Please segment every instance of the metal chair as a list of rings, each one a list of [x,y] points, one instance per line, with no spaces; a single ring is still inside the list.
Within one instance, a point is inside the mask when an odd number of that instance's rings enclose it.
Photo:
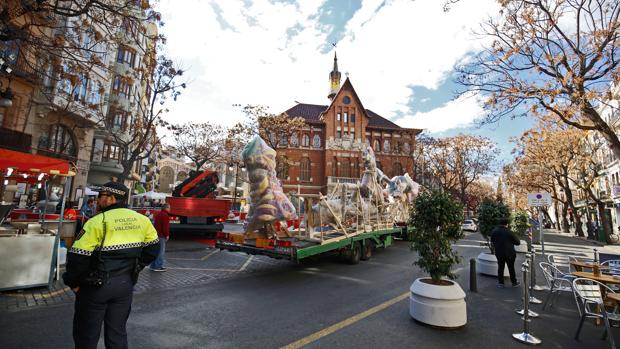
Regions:
[[[560,271],[565,274],[569,274],[570,275],[573,271],[570,262],[572,257],[573,258],[575,257],[574,256],[555,254],[549,254],[547,258],[548,258],[549,263],[556,267]]]
[[[583,306],[583,311],[575,337],[578,341],[581,329],[586,318],[602,319],[604,321],[605,331],[603,335],[603,339],[608,338],[612,348],[615,349],[615,344],[611,330],[611,321],[620,321],[620,316],[617,304],[610,313],[605,306],[603,298],[603,289],[607,293],[615,293],[612,289],[597,281],[585,278],[578,278],[573,281],[573,291],[580,300]]]
[[[549,290],[542,308],[544,311],[547,305],[553,306],[553,299],[556,294],[560,292],[571,292],[574,297],[580,317],[582,315],[578,299],[574,294],[572,286],[572,281],[574,278],[563,273],[552,264],[545,262],[540,262],[539,265],[543,272]]]

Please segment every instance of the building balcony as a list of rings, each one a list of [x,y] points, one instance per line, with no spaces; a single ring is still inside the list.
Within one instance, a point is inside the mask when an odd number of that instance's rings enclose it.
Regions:
[[[90,170],[100,172],[112,174],[119,174],[123,173],[124,168],[118,161],[114,160],[103,159],[101,162],[97,162],[93,161],[90,165]]]
[[[3,148],[22,152],[29,153],[31,152],[32,136],[29,134],[24,133],[6,128],[0,127],[0,147]]]

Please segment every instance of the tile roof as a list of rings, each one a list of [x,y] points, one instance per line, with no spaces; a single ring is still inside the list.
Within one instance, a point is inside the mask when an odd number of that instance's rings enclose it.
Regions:
[[[299,103],[285,112],[291,117],[302,117],[310,122],[319,122],[321,114],[330,106],[324,105],[320,105]],[[401,127],[389,120],[366,108],[366,112],[369,117],[369,122],[368,127],[395,129],[401,129]]]
[[[287,115],[291,117],[302,117],[308,121],[312,122],[316,122],[320,121],[320,117],[322,113],[326,110],[328,106],[324,105],[319,105],[299,103],[295,106],[291,108],[286,111]]]
[[[366,112],[369,117],[369,120],[368,127],[388,128],[391,129],[401,129],[401,127],[391,121],[387,119],[382,117],[374,112],[366,108]]]

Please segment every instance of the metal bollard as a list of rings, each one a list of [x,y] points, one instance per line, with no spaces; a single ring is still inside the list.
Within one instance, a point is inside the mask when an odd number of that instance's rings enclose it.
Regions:
[[[530,291],[532,295],[534,293],[531,291],[541,291],[545,289],[537,285],[536,282],[536,273],[535,252],[535,248],[532,248],[531,255],[529,261],[529,265],[531,266],[530,271]]]
[[[535,304],[540,304],[543,302],[532,295],[529,295],[531,290],[531,286],[528,278],[528,288],[529,302]],[[531,266],[532,254],[528,252],[527,254],[526,252],[526,262],[528,265],[528,273],[531,268],[529,268],[530,264]]]
[[[530,323],[529,314],[530,314],[529,307],[529,297],[528,272],[529,266],[527,261],[522,264],[523,293],[523,304],[524,310],[522,319],[523,319],[523,333],[516,333],[512,335],[514,339],[520,342],[525,344],[536,345],[542,343],[541,340],[529,334],[529,321]]]
[[[473,292],[477,292],[477,282],[476,265],[476,261],[473,257],[470,260],[470,291]]]
[[[594,250],[594,262],[595,264],[599,262],[599,258],[598,251],[595,247]]]
[[[524,285],[522,286],[527,288],[528,292],[528,296],[529,302],[534,303],[536,303],[532,301],[532,296],[530,296],[532,289],[532,279],[531,277],[527,280],[529,280],[529,283],[526,287],[526,282],[524,280]],[[528,305],[527,309],[528,313],[528,318],[538,318],[539,314],[531,310]],[[533,265],[532,258],[533,254],[527,253],[526,256],[526,261],[523,263],[528,265]],[[524,309],[519,310],[514,311],[519,315],[523,316],[525,312],[526,307],[524,305]],[[531,271],[530,273],[529,272],[530,276],[532,275]],[[533,269],[532,267],[530,270]]]

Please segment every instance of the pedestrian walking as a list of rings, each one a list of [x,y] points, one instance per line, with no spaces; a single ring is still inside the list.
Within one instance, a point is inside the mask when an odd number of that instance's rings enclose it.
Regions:
[[[162,209],[154,214],[154,226],[157,231],[160,247],[159,253],[156,259],[151,263],[150,268],[153,271],[161,272],[166,271],[164,264],[165,248],[170,235],[169,230],[170,232],[169,219],[170,221],[169,211],[170,205],[166,202],[162,207]]]
[[[491,234],[491,241],[498,264],[498,287],[504,287],[504,269],[507,265],[511,282],[513,287],[517,287],[519,283],[516,278],[516,275],[514,267],[516,256],[516,252],[514,246],[520,244],[520,240],[512,233],[508,227],[509,219],[507,218],[500,218],[498,226],[494,228]]]
[[[73,338],[76,349],[97,348],[102,323],[104,323],[105,348],[128,348],[127,339],[126,324],[131,308],[133,289],[140,271],[155,259],[159,251],[157,232],[146,216],[126,208],[128,189],[122,183],[110,182],[100,188],[97,204],[101,212],[87,221],[72,247],[68,252],[66,270],[63,276],[64,283],[76,293],[73,324]]]
[[[586,224],[586,228],[588,237],[586,238],[590,239],[594,239],[595,235],[594,230],[595,232],[595,227],[592,221],[590,220],[588,220]]]
[[[94,199],[92,198],[87,198],[89,199],[85,202],[80,210],[81,215],[83,216],[87,219],[95,215],[95,206]]]

